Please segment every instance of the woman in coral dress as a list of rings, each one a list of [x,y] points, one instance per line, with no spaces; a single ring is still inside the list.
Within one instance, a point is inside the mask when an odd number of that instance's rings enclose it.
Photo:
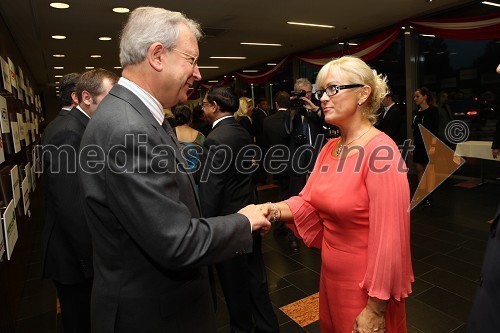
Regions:
[[[405,299],[411,291],[411,283],[414,279],[411,265],[409,215],[409,188],[406,174],[407,170],[396,145],[387,135],[373,127],[381,101],[387,92],[386,80],[377,74],[360,59],[353,57],[342,57],[324,65],[317,77],[317,98],[321,100],[326,122],[337,126],[341,129],[341,137],[329,141],[318,157],[314,170],[302,192],[298,195],[283,202],[264,204],[261,209],[266,210],[271,220],[285,220],[308,246],[322,248],[322,265],[320,281],[320,324],[322,333],[406,333]]]

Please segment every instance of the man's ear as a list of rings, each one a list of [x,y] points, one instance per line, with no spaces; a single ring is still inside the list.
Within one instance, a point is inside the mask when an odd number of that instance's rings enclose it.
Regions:
[[[73,102],[73,104],[77,105],[79,104],[77,95],[76,91],[75,91],[71,93],[71,98]]]
[[[82,93],[82,101],[86,106],[90,106],[92,103],[93,98],[92,97],[90,93],[88,91],[84,90]]]
[[[159,72],[163,70],[163,65],[161,57],[164,56],[166,49],[161,43],[157,42],[150,45],[147,51],[147,58],[150,65],[153,69]]]

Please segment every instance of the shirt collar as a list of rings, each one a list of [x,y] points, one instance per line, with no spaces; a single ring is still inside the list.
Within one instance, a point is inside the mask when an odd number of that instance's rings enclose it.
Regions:
[[[232,115],[227,115],[229,116],[225,116],[220,118],[215,121],[214,122],[212,126],[213,129],[216,125],[217,124],[224,119],[232,117],[235,117]]]
[[[123,77],[121,77],[117,83],[125,87],[135,94],[147,107],[153,116],[158,122],[161,126],[163,123],[165,117],[161,103],[153,96],[141,87],[135,83]]]
[[[86,116],[90,119],[91,117],[79,106],[81,105],[77,105],[76,108],[80,111]]]

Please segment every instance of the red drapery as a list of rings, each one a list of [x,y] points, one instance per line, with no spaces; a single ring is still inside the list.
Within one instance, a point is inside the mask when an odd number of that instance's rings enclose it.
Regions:
[[[500,12],[493,14],[475,17],[466,18],[444,19],[422,19],[412,20],[408,22],[414,28],[420,32],[428,34],[432,34],[436,36],[448,39],[463,40],[473,40],[496,39],[500,38]]]
[[[260,74],[251,75],[238,73],[235,73],[236,76],[240,78],[243,82],[247,83],[260,84],[268,82],[271,78],[278,74],[284,67],[289,58],[290,57],[286,57],[268,71]]]

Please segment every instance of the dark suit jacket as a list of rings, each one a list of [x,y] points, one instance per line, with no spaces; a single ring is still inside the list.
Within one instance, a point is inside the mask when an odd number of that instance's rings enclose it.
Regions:
[[[254,143],[246,129],[241,126],[233,117],[221,120],[212,130],[209,134],[204,143],[207,153],[202,178],[199,185],[199,189],[203,216],[208,217],[223,215],[234,213],[249,204],[256,203],[255,190],[252,178],[252,173],[248,172],[241,172],[245,169],[251,167],[251,161],[247,161],[247,164],[237,157],[241,150],[246,146]],[[225,170],[221,173],[219,170]]]
[[[500,318],[499,314],[500,304],[500,203],[490,230],[490,235],[486,249],[481,274],[479,285],[472,308],[468,324],[468,333],[493,333],[500,332]]]
[[[384,118],[383,116],[384,108],[381,108],[381,113],[375,127],[387,134],[397,145],[402,144],[402,113],[399,107],[394,103],[389,109]]]
[[[91,238],[80,201],[79,202],[80,189],[76,172],[78,153],[80,142],[89,118],[76,108],[73,108],[67,116],[57,117],[46,129],[42,138],[42,147],[43,175],[46,205],[46,219],[43,234],[43,276],[64,284],[73,284],[82,282],[86,278],[93,277]]]
[[[157,122],[143,102],[127,88],[116,84],[100,104],[89,123],[81,143],[82,163],[86,168],[79,174],[83,197],[83,206],[93,239],[95,272],[91,303],[92,332],[216,332],[215,321],[206,265],[232,258],[242,253],[251,251],[252,238],[248,219],[240,214],[204,219],[200,217],[200,207],[193,179],[179,163],[184,162],[170,127],[166,130]],[[92,155],[91,151],[97,152],[97,157]]]
[[[273,150],[280,146],[284,146],[289,153],[289,146],[292,130],[290,122],[290,110],[279,110],[265,119],[264,118],[263,129],[263,151],[265,155],[264,164],[268,173],[275,174],[282,174],[288,172],[288,161],[287,163],[286,170],[277,169],[278,163],[275,158],[271,158],[271,154],[270,149],[274,146]],[[289,154],[282,159],[289,160],[290,158]]]
[[[265,118],[267,118],[269,114],[267,111],[267,113],[261,109],[257,107],[255,107],[252,114],[253,126],[255,131],[256,143],[258,146],[262,148],[264,143],[264,132],[263,125]]]

